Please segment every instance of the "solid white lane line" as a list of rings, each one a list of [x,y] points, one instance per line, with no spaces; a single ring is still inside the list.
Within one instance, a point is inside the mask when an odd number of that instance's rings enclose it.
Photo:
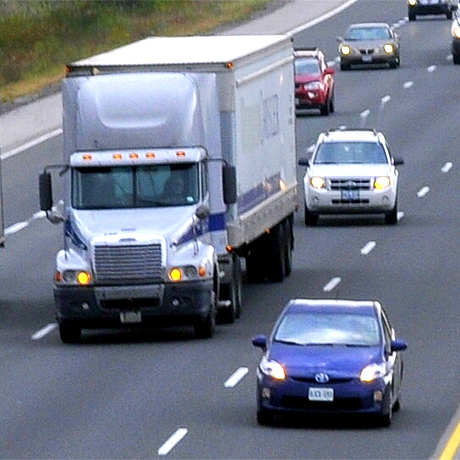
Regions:
[[[189,431],[185,428],[179,428],[158,450],[158,455],[167,455],[182,439],[188,432]]]
[[[425,186],[417,192],[417,195],[419,198],[423,198],[430,190],[431,189],[427,186]]]
[[[446,162],[441,169],[442,172],[445,173],[449,172],[453,165],[451,162]]]
[[[413,81],[408,81],[404,83],[403,86],[406,89],[408,89],[412,87],[413,85]]]
[[[13,234],[27,227],[28,226],[28,222],[19,222],[5,229],[5,235]]]
[[[329,292],[333,290],[341,281],[341,278],[339,277],[334,277],[323,287],[323,291],[325,292]]]
[[[31,336],[32,340],[38,340],[40,339],[49,333],[57,327],[57,323],[51,323],[39,330]]]
[[[248,372],[248,368],[244,367],[241,367],[238,369],[225,381],[224,386],[228,388],[230,388],[236,386]]]
[[[376,242],[374,241],[370,241],[361,249],[361,253],[362,255],[366,255],[368,254],[375,248],[376,244]]]
[[[35,139],[20,146],[1,155],[0,154],[0,159],[3,160],[13,156],[33,147],[40,144],[61,134],[62,134],[62,128],[59,128]]]

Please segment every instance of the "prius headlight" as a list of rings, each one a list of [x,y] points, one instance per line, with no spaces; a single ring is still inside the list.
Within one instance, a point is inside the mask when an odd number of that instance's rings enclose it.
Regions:
[[[283,380],[287,377],[283,366],[277,362],[273,360],[269,360],[265,357],[263,357],[260,363],[259,368],[264,375],[269,376],[277,380]]]
[[[381,378],[385,376],[385,364],[383,363],[380,364],[372,363],[363,368],[360,374],[360,380],[363,382],[372,382],[377,379]]]
[[[389,187],[391,183],[391,182],[390,178],[387,176],[378,176],[380,177],[376,177],[374,183],[374,188],[378,190],[382,190]]]

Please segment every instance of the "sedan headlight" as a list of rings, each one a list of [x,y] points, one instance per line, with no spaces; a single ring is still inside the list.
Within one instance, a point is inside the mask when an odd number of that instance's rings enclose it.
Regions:
[[[455,27],[454,29],[453,27],[452,33],[453,37],[458,38],[460,38],[460,27]]]
[[[383,46],[383,50],[388,54],[393,54],[394,52],[394,48],[393,44],[386,44]]]
[[[385,376],[385,364],[383,363],[380,364],[372,363],[363,368],[360,374],[360,381],[370,383],[377,379]]]
[[[316,176],[310,178],[310,183],[313,188],[320,189],[324,187],[325,187],[325,182],[324,178]]]
[[[408,0],[408,4],[412,6],[415,6],[417,4],[417,0]]]
[[[315,82],[311,82],[304,85],[304,89],[307,90],[322,90],[323,88],[323,87],[322,83],[318,81],[313,81]]]
[[[391,183],[391,181],[389,177],[387,176],[381,176],[376,178],[375,179],[374,184],[374,188],[378,190],[382,190],[389,187]]]
[[[277,362],[273,360],[268,360],[264,356],[261,361],[259,366],[260,370],[264,375],[269,376],[277,380],[284,380],[286,377],[285,371],[282,365]]]
[[[350,46],[346,45],[341,45],[339,49],[340,53],[344,55],[349,55],[351,53],[351,49]]]

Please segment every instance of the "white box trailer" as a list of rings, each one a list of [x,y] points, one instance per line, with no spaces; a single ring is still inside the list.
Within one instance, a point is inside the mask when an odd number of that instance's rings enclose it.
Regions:
[[[291,271],[293,244],[293,216],[298,206],[296,174],[293,52],[292,38],[284,35],[237,36],[153,37],[68,65],[63,87],[64,170],[67,176],[64,214],[53,212],[51,190],[51,165],[40,177],[41,206],[52,222],[64,221],[65,247],[57,256],[55,296],[61,339],[72,342],[80,337],[81,328],[155,324],[161,321],[193,324],[198,336],[212,336],[218,309],[222,320],[232,323],[241,313],[242,260],[244,257],[248,281],[282,281]],[[185,202],[168,203],[160,195],[169,180],[179,174],[186,183]],[[97,193],[86,192],[85,187],[94,183],[104,175],[110,185],[100,185]],[[109,189],[111,194],[102,205],[91,204],[90,196],[101,198]],[[155,266],[149,271],[142,267]]]

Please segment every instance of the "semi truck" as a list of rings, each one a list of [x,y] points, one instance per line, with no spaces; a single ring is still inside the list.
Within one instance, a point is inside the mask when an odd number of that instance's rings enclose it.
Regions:
[[[83,329],[182,325],[193,326],[196,337],[207,338],[213,336],[217,322],[232,323],[242,314],[242,281],[262,283],[280,282],[291,273],[294,243],[293,222],[298,203],[296,160],[293,54],[293,40],[286,35],[151,37],[67,65],[62,85],[63,115],[63,164],[45,166],[39,178],[40,206],[52,223],[63,222],[64,248],[57,253],[54,283],[54,297],[61,340],[66,343],[79,342]],[[53,184],[59,177],[63,180],[63,196],[57,205],[53,200]]]

